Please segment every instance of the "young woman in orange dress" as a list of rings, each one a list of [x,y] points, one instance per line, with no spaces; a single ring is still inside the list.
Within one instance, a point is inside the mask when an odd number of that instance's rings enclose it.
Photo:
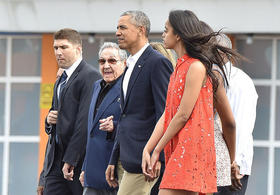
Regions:
[[[214,127],[213,102],[215,99],[215,106],[221,118],[223,128],[229,129],[228,140],[229,150],[233,160],[235,155],[235,123],[230,106],[227,101],[226,96],[219,91],[219,85],[222,83],[220,78],[212,70],[212,65],[215,64],[220,68],[223,73],[223,62],[220,52],[233,58],[239,56],[232,50],[218,45],[209,40],[218,33],[203,35],[199,20],[193,12],[186,10],[176,10],[170,12],[169,17],[165,24],[165,30],[163,34],[164,46],[169,49],[174,49],[178,57],[177,63],[169,84],[165,110],[158,122],[152,135],[145,147],[143,151],[142,164],[142,169],[147,179],[153,179],[155,175],[154,170],[155,165],[158,160],[160,152],[164,149],[166,167],[160,187],[159,195],[195,195],[199,193],[212,193],[217,191],[216,176],[216,158],[214,140]]]

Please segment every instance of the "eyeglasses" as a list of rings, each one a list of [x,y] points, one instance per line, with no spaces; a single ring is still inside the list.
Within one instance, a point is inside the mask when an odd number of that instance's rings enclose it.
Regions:
[[[108,58],[110,59],[105,60],[107,59],[99,59],[98,61],[100,65],[104,65],[106,62],[106,61],[110,64],[115,64],[120,60],[117,60],[113,58]]]

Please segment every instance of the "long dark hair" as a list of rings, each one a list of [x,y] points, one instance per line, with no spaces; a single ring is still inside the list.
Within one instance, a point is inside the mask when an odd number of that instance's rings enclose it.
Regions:
[[[174,34],[179,36],[182,40],[184,44],[187,53],[190,57],[198,59],[202,62],[206,69],[207,75],[211,78],[214,94],[214,98],[218,85],[218,80],[212,70],[213,64],[216,64],[221,70],[226,79],[226,75],[223,68],[224,62],[223,58],[221,55],[221,53],[225,54],[231,61],[237,62],[241,57],[237,52],[229,48],[218,45],[216,41],[214,41],[216,36],[218,36],[220,32],[215,32],[205,33],[204,29],[200,21],[197,17],[192,11],[186,10],[174,10],[169,13],[169,22],[173,28]]]

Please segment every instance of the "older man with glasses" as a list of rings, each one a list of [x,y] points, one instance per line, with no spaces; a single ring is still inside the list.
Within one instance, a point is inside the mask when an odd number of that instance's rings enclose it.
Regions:
[[[120,109],[121,76],[124,70],[127,56],[125,51],[120,49],[118,45],[110,42],[106,42],[101,47],[99,53],[99,68],[102,75],[103,79],[96,81],[93,87],[94,88],[88,115],[88,133],[86,153],[80,177],[80,181],[84,188],[83,195],[114,195],[117,193],[117,189],[111,188],[107,183],[105,177],[105,171],[109,161],[114,142],[116,131],[117,123],[119,119],[121,110]]]

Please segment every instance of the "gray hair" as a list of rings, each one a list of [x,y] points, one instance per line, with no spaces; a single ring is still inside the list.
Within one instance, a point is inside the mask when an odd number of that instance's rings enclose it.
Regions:
[[[118,50],[118,55],[119,53],[120,59],[121,61],[125,61],[127,59],[127,55],[126,51],[119,48],[118,44],[111,42],[104,42],[104,44],[100,47],[98,55],[99,55],[100,58],[102,52],[103,52],[104,49],[109,48],[114,48]]]
[[[222,33],[220,33],[220,34],[216,36],[216,38],[218,45],[231,49],[232,49],[232,44],[230,39],[226,34]]]
[[[145,31],[145,35],[147,38],[150,32],[150,25],[151,27],[150,21],[148,17],[144,12],[138,10],[134,10],[132,11],[128,11],[124,12],[121,16],[125,16],[127,15],[131,16],[131,20],[134,25],[139,26],[143,26],[145,28],[146,32]]]

